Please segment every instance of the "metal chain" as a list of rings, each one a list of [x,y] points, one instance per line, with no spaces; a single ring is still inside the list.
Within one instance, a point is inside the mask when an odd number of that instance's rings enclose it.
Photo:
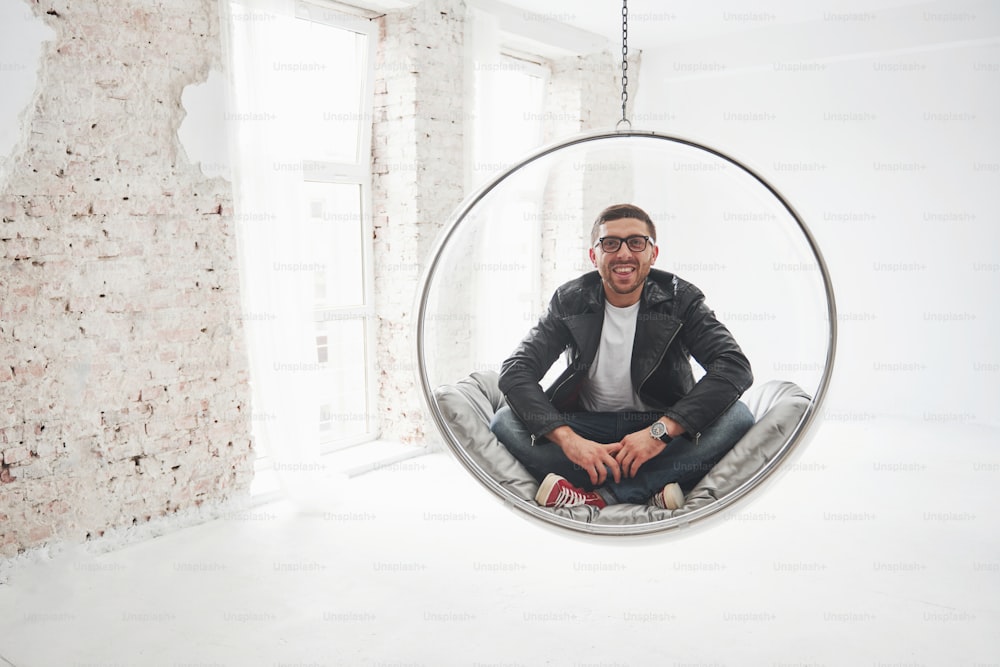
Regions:
[[[622,117],[619,123],[625,123],[631,125],[627,118],[626,110],[628,98],[627,88],[628,80],[627,72],[628,68],[627,54],[628,52],[627,40],[628,34],[628,17],[627,0],[623,0],[622,11],[622,91],[621,95],[622,103]]]

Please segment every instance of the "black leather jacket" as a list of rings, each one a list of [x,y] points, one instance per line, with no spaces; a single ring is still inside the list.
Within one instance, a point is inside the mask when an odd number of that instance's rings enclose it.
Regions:
[[[703,293],[694,285],[664,271],[651,269],[642,291],[631,364],[632,381],[643,401],[679,423],[692,439],[725,412],[753,382],[750,364],[731,334],[705,303]],[[579,393],[598,350],[604,317],[605,295],[599,272],[592,271],[557,288],[547,311],[501,367],[499,386],[511,408],[537,439],[566,422],[561,413],[580,411]],[[539,382],[562,352],[568,351],[568,367],[544,393]],[[691,356],[706,370],[705,375],[695,384],[690,361]]]

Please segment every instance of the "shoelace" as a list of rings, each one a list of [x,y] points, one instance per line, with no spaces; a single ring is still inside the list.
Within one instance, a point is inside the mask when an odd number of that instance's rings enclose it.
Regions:
[[[560,490],[556,498],[554,506],[556,508],[577,506],[586,502],[586,498],[584,494],[564,486]]]

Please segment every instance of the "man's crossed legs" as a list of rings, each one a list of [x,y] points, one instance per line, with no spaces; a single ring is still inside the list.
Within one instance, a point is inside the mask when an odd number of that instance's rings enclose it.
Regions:
[[[669,485],[677,483],[685,494],[729,451],[754,423],[753,417],[746,405],[738,401],[702,432],[696,443],[685,434],[671,440],[660,454],[644,463],[634,477],[615,482],[609,470],[605,485],[594,488],[587,473],[569,459],[558,445],[542,437],[533,443],[530,432],[507,406],[498,410],[491,423],[491,429],[506,447],[540,483],[551,485],[555,478],[545,479],[551,473],[566,479],[572,487],[595,492],[604,504],[628,503],[645,504]],[[567,424],[582,437],[603,444],[619,442],[627,435],[647,428],[663,414],[654,412],[593,413],[582,412],[567,414]]]

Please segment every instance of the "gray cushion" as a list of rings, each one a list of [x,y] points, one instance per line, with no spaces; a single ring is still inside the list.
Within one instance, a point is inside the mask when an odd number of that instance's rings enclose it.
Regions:
[[[602,510],[587,506],[549,510],[583,522],[618,525],[650,522],[682,515],[710,504],[740,486],[773,457],[799,422],[811,401],[810,396],[793,382],[770,381],[748,391],[743,398],[757,422],[733,448],[686,496],[684,506],[676,510],[662,510],[652,506],[629,504],[612,505]],[[497,385],[498,374],[493,371],[475,372],[452,385],[445,385],[435,390],[435,398],[452,433],[480,468],[517,498],[532,502],[539,484],[498,440],[488,427],[494,413],[506,403]]]
[[[532,502],[539,484],[497,439],[490,429],[489,424],[496,411],[506,403],[497,385],[497,372],[484,372],[476,372],[452,385],[444,385],[435,390],[435,397],[443,415],[458,442],[463,444],[466,450],[482,470],[517,497]]]

